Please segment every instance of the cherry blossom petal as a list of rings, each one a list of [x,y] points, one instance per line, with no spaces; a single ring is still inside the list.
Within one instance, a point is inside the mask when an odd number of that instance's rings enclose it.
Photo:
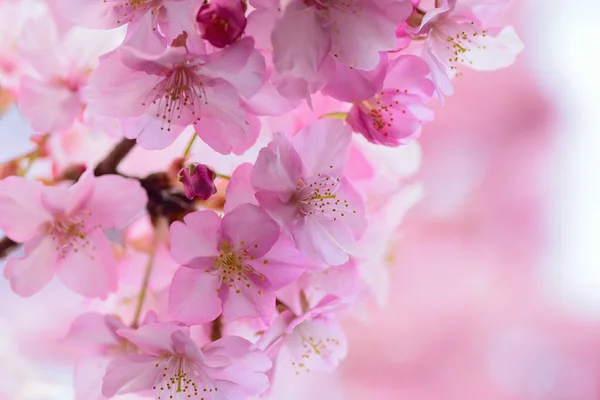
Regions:
[[[318,265],[339,265],[344,263],[348,260],[348,256],[347,252],[352,250],[355,244],[355,241],[349,229],[344,225],[337,221],[315,218],[303,218],[295,227],[293,234],[294,240],[299,249],[306,257],[309,261]]]
[[[151,323],[143,325],[136,329],[127,328],[118,331],[118,334],[125,338],[136,346],[142,352],[154,355],[163,355],[167,353],[173,353],[174,351],[171,338],[172,334],[177,331],[182,331],[189,335],[189,328],[178,322],[165,322],[161,323]]]
[[[238,206],[245,203],[252,204],[258,204],[254,195],[255,191],[251,183],[251,174],[253,169],[253,165],[249,163],[243,163],[236,168],[232,174],[226,189],[226,201],[224,207],[224,211],[227,213],[234,209]]]
[[[75,400],[106,400],[102,394],[102,380],[108,366],[112,360],[112,358],[107,356],[93,356],[91,357],[85,357],[78,360],[75,365],[74,378],[74,382]]]
[[[291,283],[299,277],[305,270],[304,266],[305,262],[304,257],[300,251],[296,248],[290,240],[282,236],[272,247],[266,255],[261,259],[248,262],[254,269],[265,275],[276,291]]]
[[[315,79],[330,49],[330,38],[326,29],[322,26],[318,11],[315,7],[308,7],[302,2],[297,1],[290,4],[286,7],[282,17],[277,21],[271,35],[273,46],[273,61],[275,68],[279,73],[311,80]]]
[[[188,263],[193,259],[199,257],[216,257],[219,253],[219,245],[221,221],[218,215],[214,211],[204,210],[191,213],[185,216],[183,222],[176,221],[172,223],[170,228],[171,242],[171,255],[175,261],[182,265]]]
[[[286,338],[286,342],[297,363],[304,364],[300,368],[323,370],[333,370],[338,366],[340,361],[346,357],[347,353],[347,340],[345,334],[342,329],[335,321],[317,318],[318,319],[309,320],[296,327],[293,333]]]
[[[142,354],[133,354],[114,359],[108,366],[103,380],[102,393],[105,397],[111,397],[117,394],[131,393],[139,391],[152,389],[158,375],[163,369],[166,364],[168,359],[162,359],[155,356]]]
[[[147,196],[145,191],[137,180],[124,178],[116,175],[105,175],[95,179],[93,192],[87,204],[88,209],[93,213],[90,219],[90,223],[96,223],[100,224],[104,227],[117,228],[123,227],[144,210],[147,200]]]
[[[169,311],[172,316],[178,320],[190,325],[194,325],[213,321],[222,312],[221,301],[218,296],[217,290],[221,284],[220,275],[213,273],[207,273],[206,270],[212,268],[212,264],[206,263],[199,265],[193,262],[193,266],[197,267],[197,269],[182,267],[178,269],[173,278],[169,295]]]
[[[126,327],[123,322],[113,316],[106,315],[95,312],[89,312],[79,316],[73,321],[65,339],[69,344],[77,344],[85,346],[89,348],[94,347],[98,352],[107,347],[117,345],[120,338],[116,333],[116,329],[121,329]],[[111,327],[107,321],[109,319],[113,319],[117,324]]]
[[[279,191],[295,191],[297,186],[298,181],[302,175],[302,161],[297,151],[283,134],[278,133],[274,135],[274,141],[267,147],[261,149],[251,175],[252,184],[256,190]]]
[[[234,286],[228,290],[221,290],[221,294],[223,303],[223,317],[229,321],[244,317],[252,318],[260,316],[265,324],[269,323],[275,311],[275,293],[271,284],[266,278],[261,279],[257,274],[248,274],[248,281],[240,282],[234,282]]]
[[[193,124],[199,137],[220,154],[242,154],[255,143],[258,136],[258,125],[252,125],[250,118],[242,108],[237,91],[231,84],[223,80],[213,80],[210,85],[204,86],[207,103],[202,106],[202,115],[200,120]]]
[[[104,233],[99,230],[95,230],[87,234],[85,238],[85,242],[81,245],[76,245],[67,251],[64,257],[59,258],[57,265],[57,274],[62,283],[70,289],[87,297],[96,297],[105,298],[109,292],[116,290],[117,284],[117,280],[116,261],[109,242]]]
[[[389,20],[383,12],[370,0],[360,0],[350,5],[351,10],[345,8],[329,7],[329,18],[335,22],[335,32],[332,36],[331,53],[343,63],[353,68],[364,70],[373,70],[377,65],[380,58],[379,52],[394,50],[396,43],[396,24]]]
[[[4,270],[4,277],[10,280],[11,289],[20,296],[29,297],[38,292],[50,282],[54,274],[54,261],[57,257],[57,252],[56,245],[50,236],[43,235],[35,238],[26,243],[24,247],[24,258],[12,258],[7,261]]]
[[[276,222],[262,209],[256,205],[248,204],[242,204],[224,216],[222,222],[222,228],[223,238],[231,244],[234,249],[244,249],[244,253],[251,257],[259,258],[265,255],[272,247],[279,237],[280,229]]]
[[[293,146],[301,156],[307,176],[315,176],[319,173],[325,173],[329,175],[342,175],[348,158],[352,134],[350,127],[341,120],[333,119],[321,119],[307,126],[292,139]]]
[[[25,241],[30,239],[39,232],[43,224],[48,222],[52,219],[51,214],[44,210],[41,203],[42,190],[45,188],[42,183],[17,177],[8,177],[0,181],[0,228],[12,239],[19,242]]]

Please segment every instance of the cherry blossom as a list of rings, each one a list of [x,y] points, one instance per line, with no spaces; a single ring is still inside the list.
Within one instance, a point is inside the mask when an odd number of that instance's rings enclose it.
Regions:
[[[375,69],[379,60],[379,52],[393,50],[396,44],[396,22],[407,18],[413,8],[409,1],[395,2],[380,2],[369,0],[361,0],[349,2],[335,0],[322,2],[318,1],[311,2],[293,1],[288,4],[274,26],[271,37],[275,70],[281,77],[279,88],[287,97],[303,98],[323,88],[333,72],[334,59],[348,67],[364,70]]]
[[[169,47],[159,55],[152,55],[131,47],[123,47],[103,57],[99,66],[90,79],[89,93],[91,110],[96,113],[120,119],[126,137],[137,138],[137,142],[146,149],[162,149],[173,142],[186,126],[193,125],[199,137],[221,154],[233,152],[240,155],[253,144],[258,134],[258,123],[241,107],[240,96],[250,97],[261,87],[264,77],[264,59],[253,49],[253,41],[248,37],[222,50],[206,55],[191,54],[184,46]]]
[[[143,47],[152,47],[152,42],[159,40],[165,45],[169,44],[184,32],[190,38],[189,47],[197,51],[203,51],[204,45],[196,30],[194,18],[194,13],[197,9],[197,2],[193,0],[113,0],[109,1],[99,0],[57,0],[60,13],[79,26],[94,29],[111,29],[128,24],[128,39],[134,37],[134,42]]]
[[[116,359],[109,364],[103,380],[103,396],[110,397],[119,394],[153,390],[157,399],[182,398],[197,398],[237,400],[243,400],[264,392],[270,383],[264,373],[272,366],[270,360],[250,342],[240,337],[232,336],[224,337],[207,345],[202,349],[192,340],[187,326],[174,322],[145,324],[137,329],[122,329],[117,332],[140,349],[140,354],[131,354]]]
[[[24,31],[19,44],[20,55],[33,67],[32,71],[21,78],[19,89],[19,104],[21,111],[30,122],[33,129],[39,132],[59,132],[69,129],[75,120],[81,118],[86,103],[81,89],[86,86],[89,75],[98,63],[98,57],[118,46],[122,38],[118,33],[86,30],[78,27],[71,28],[61,36],[53,19],[44,15],[32,21],[30,27]],[[39,45],[45,46],[45,52],[39,53]]]
[[[385,79],[379,92],[374,97],[354,105],[348,115],[348,122],[354,130],[360,133],[371,142],[391,146],[395,146],[406,143],[410,138],[418,134],[422,123],[433,120],[433,113],[425,104],[432,96],[434,92],[434,85],[428,77],[429,69],[426,63],[419,57],[407,55],[398,57],[390,62]]]
[[[493,70],[506,67],[514,63],[516,57],[524,48],[513,27],[498,28],[490,25],[506,10],[509,2],[505,1],[470,0],[466,1],[450,0],[442,0],[440,5],[425,14],[419,26],[414,30],[416,34],[428,34],[424,45],[422,57],[431,67],[432,75],[440,96],[453,94],[451,79],[460,74],[459,67],[463,65],[479,70]]]
[[[87,173],[71,187],[60,186],[46,187],[42,183],[15,177],[10,177],[0,181],[0,226],[9,237],[18,242],[24,242],[24,257],[8,259],[3,275],[10,280],[12,290],[22,296],[31,296],[47,285],[55,274],[69,289],[88,297],[104,297],[116,288],[117,280],[114,257],[108,240],[102,230],[109,228],[122,228],[143,209],[147,196],[137,181],[111,175],[95,178],[92,173]]]
[[[196,19],[197,24],[203,38],[216,47],[222,48],[236,41],[242,34],[246,26],[245,5],[241,0],[213,0],[202,5],[199,10]]]
[[[261,317],[265,323],[269,322],[274,312],[276,290],[290,283],[302,273],[303,257],[286,239],[279,240],[279,227],[263,209],[251,204],[242,204],[226,214],[222,220],[212,211],[199,211],[186,216],[183,223],[175,222],[171,227],[172,257],[182,265],[173,278],[170,296],[171,313],[179,320],[191,324],[210,322],[222,313],[227,320],[243,317]]]
[[[251,178],[258,201],[292,238],[303,254],[313,263],[324,265],[340,265],[348,260],[348,252],[352,250],[366,228],[364,205],[363,200],[352,184],[344,176],[344,170],[350,147],[351,129],[340,120],[326,119],[313,123],[294,136],[291,141],[281,134],[275,135],[274,141],[260,151]]]
[[[339,298],[330,295],[324,297],[320,302],[296,317],[291,310],[286,310],[278,316],[269,329],[262,337],[258,344],[262,348],[268,353],[276,355],[284,346],[291,356],[291,363],[297,374],[309,372],[313,370],[334,370],[347,355],[347,341],[344,331],[336,321],[335,313],[347,307],[347,303]]]

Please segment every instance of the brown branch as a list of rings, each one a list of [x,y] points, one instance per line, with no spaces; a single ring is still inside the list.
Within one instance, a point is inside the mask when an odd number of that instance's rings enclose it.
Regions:
[[[134,140],[125,138],[120,141],[102,161],[98,164],[94,170],[94,174],[97,176],[117,173],[116,172],[117,167],[133,148],[137,142]]]
[[[118,143],[102,161],[98,164],[94,170],[94,174],[98,176],[116,173],[118,166],[121,162],[135,146],[136,141],[131,139],[124,138]],[[16,249],[21,244],[11,240],[7,237],[5,237],[0,240],[0,259],[6,257],[11,251]],[[83,170],[80,171],[79,175],[73,173],[72,169],[67,168],[67,175],[65,175],[65,179],[78,180]]]
[[[211,341],[216,341],[222,338],[222,332],[223,324],[220,316],[219,316],[212,322],[210,335],[211,339]]]

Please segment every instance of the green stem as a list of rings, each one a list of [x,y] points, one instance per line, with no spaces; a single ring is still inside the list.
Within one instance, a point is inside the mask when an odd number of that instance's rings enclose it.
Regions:
[[[193,145],[197,137],[197,133],[195,132],[194,132],[187,145],[184,151],[183,156],[184,158],[188,156],[190,153]]]
[[[345,120],[346,119],[348,114],[345,112],[331,112],[333,113],[328,113],[321,116],[321,118],[328,118]]]
[[[136,309],[134,313],[133,321],[131,325],[134,329],[138,327],[139,321],[145,300],[150,278],[153,268],[155,260],[156,245],[154,244],[150,254],[148,262],[146,266],[141,288],[139,293],[138,298]]]
[[[229,180],[231,179],[231,176],[226,175],[218,173],[215,172],[216,176],[219,178]]]

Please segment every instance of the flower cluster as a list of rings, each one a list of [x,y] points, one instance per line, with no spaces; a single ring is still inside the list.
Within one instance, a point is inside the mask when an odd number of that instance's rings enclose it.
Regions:
[[[420,196],[419,184],[409,183],[401,157],[434,114],[427,104],[453,94],[452,81],[464,67],[488,71],[510,65],[523,47],[513,29],[493,24],[509,6],[508,0],[346,0],[57,0],[0,0],[0,18],[11,34],[0,37],[0,84],[35,131],[35,150],[6,164],[0,182],[0,227],[6,235],[1,251],[23,244],[22,254],[9,257],[3,271],[15,294],[29,297],[39,292],[56,277],[67,288],[89,299],[85,312],[73,321],[65,342],[82,348],[75,376],[77,400],[102,399],[129,393],[164,399],[242,400],[266,394],[279,374],[335,369],[347,353],[347,342],[338,318],[371,297],[385,302],[389,244],[406,211]],[[50,161],[51,178],[30,167],[38,161]],[[144,153],[128,167],[122,162],[134,148]],[[182,155],[180,143],[189,140]]]

